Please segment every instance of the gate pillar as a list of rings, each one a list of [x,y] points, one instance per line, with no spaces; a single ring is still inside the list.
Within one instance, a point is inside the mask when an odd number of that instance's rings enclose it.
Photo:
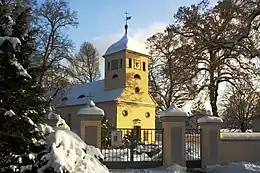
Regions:
[[[81,108],[77,113],[78,117],[79,115],[80,129],[80,136],[82,140],[86,142],[86,144],[92,145],[100,149],[101,147],[101,126],[102,116],[104,116],[104,111],[101,109],[95,106],[95,104],[91,99],[87,104],[87,105]]]
[[[220,129],[223,122],[222,118],[210,116],[205,116],[199,119],[198,118],[198,123],[201,129],[201,164],[202,168],[204,168],[208,165],[214,165],[218,164],[219,152],[220,131]]]
[[[166,168],[174,164],[177,164],[182,166],[186,166],[186,161],[185,140],[185,124],[187,116],[186,113],[181,110],[174,104],[170,106],[170,107],[160,114],[161,122],[162,120],[163,134],[163,164]]]

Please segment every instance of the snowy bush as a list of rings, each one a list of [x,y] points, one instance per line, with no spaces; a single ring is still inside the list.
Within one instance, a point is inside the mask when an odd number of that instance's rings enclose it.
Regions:
[[[46,124],[41,124],[37,125],[28,117],[24,116],[24,118],[33,128],[29,130],[34,133],[35,131],[39,136],[36,138],[32,138],[32,143],[38,148],[37,152],[41,148],[40,152],[22,153],[18,155],[13,156],[13,161],[5,167],[1,167],[1,172],[34,172],[43,173],[47,172],[68,173],[79,173],[83,172],[100,173],[100,172],[105,173],[109,171],[99,160],[104,158],[99,149],[88,145],[80,139],[81,138],[71,131],[65,128],[53,127]],[[5,112],[5,115],[11,117],[15,116],[15,114],[12,110]]]
[[[36,169],[39,173],[52,169],[56,172],[66,173],[64,172],[73,173],[89,172],[93,173],[108,172],[108,170],[105,166],[100,163],[99,159],[103,159],[103,155],[101,154],[100,150],[94,147],[88,145],[84,142],[74,133],[69,130],[60,128],[56,128],[53,132],[48,135],[46,142],[46,149],[41,153],[45,153],[41,156],[40,161],[44,161],[40,168]]]

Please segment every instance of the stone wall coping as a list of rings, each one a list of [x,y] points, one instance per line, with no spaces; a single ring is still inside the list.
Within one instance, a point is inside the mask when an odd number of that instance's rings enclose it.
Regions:
[[[238,141],[260,141],[260,133],[247,133],[236,132],[232,133],[220,133],[220,139],[223,140]]]

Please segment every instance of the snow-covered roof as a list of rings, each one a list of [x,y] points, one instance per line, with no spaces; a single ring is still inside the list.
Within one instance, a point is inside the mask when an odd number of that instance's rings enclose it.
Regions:
[[[218,123],[223,123],[223,120],[221,118],[213,116],[205,116],[200,118],[199,118],[197,122],[200,123],[208,123],[206,122],[215,123],[213,122]]]
[[[77,115],[102,115],[102,116],[104,115],[104,111],[101,109],[95,106],[95,103],[91,100],[86,104],[87,105],[79,109],[79,112],[78,110]]]
[[[52,102],[56,107],[60,107],[78,105],[82,105],[87,103],[90,98],[88,97],[91,93],[92,98],[90,99],[92,100],[96,103],[110,101],[114,101],[120,96],[124,89],[122,88],[111,90],[105,90],[104,87],[104,80],[101,80],[97,81],[85,84],[80,84],[74,85],[65,89],[60,90],[57,95]]]
[[[164,111],[161,112],[159,116],[161,117],[166,116],[187,116],[186,112],[185,112],[179,108],[177,106],[174,102],[173,104]]]
[[[128,36],[130,35],[125,34],[121,39],[110,46],[107,50],[104,55],[105,56],[118,52],[124,50],[128,50],[132,51],[145,55],[150,56],[149,53],[144,46],[139,43]]]

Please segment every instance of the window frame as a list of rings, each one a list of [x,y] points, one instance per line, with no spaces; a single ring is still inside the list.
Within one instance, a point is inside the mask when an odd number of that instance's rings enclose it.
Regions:
[[[119,63],[118,63],[118,59],[115,59],[115,60],[111,60],[111,70],[116,70],[119,69]],[[115,63],[116,62],[116,63]],[[114,63],[114,64],[113,64]],[[115,65],[116,64],[116,65]]]
[[[132,68],[132,58],[128,58],[128,67],[131,68]]]
[[[142,63],[143,67],[143,71],[146,71],[146,62],[144,62]]]
[[[107,65],[107,70],[110,71],[110,62],[108,62]]]
[[[122,67],[123,69],[123,59],[121,57],[119,65],[121,69]]]

